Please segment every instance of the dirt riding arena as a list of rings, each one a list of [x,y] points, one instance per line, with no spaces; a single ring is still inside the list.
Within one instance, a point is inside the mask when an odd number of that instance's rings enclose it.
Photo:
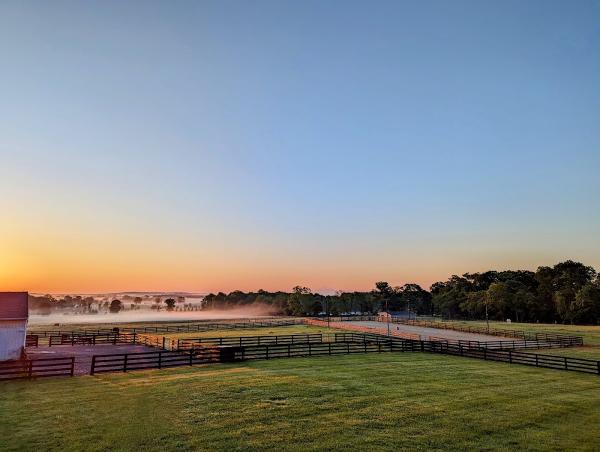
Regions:
[[[73,345],[62,345],[49,347],[45,346],[27,348],[27,352],[28,358],[48,358],[52,357],[59,358],[68,358],[75,357],[74,375],[90,375],[92,356],[95,355],[107,354],[128,353],[153,352],[158,349],[142,345],[120,344],[115,345],[109,344],[107,345]]]
[[[424,327],[395,323],[389,323],[390,331],[420,336],[420,340],[429,340],[433,338],[440,338],[457,341],[458,340],[483,341],[497,341],[504,338],[496,336],[463,332],[451,330]],[[386,322],[371,321],[352,321],[346,323],[362,327],[377,329],[384,333],[387,331],[388,325]]]

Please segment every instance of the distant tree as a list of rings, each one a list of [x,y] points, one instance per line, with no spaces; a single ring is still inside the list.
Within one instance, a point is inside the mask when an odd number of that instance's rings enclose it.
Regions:
[[[171,298],[169,298],[164,301],[164,302],[167,306],[167,308],[165,308],[169,311],[173,311],[174,308],[176,303],[175,299]]]
[[[115,299],[111,301],[109,309],[110,313],[117,313],[121,311],[123,307],[121,301],[117,299]]]
[[[576,295],[574,322],[600,324],[600,277],[598,282],[592,283],[588,283],[579,290]]]
[[[401,305],[403,309],[406,309],[421,315],[431,315],[433,306],[432,303],[432,297],[430,293],[417,284],[408,283],[394,291],[399,299]]]

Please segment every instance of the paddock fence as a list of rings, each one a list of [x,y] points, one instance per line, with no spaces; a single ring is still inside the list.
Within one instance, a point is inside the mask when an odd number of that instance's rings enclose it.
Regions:
[[[0,363],[0,380],[29,379],[60,376],[74,376],[75,357],[68,357],[66,358],[48,358],[26,359],[4,362]]]
[[[65,330],[61,329],[51,330],[36,330],[27,336],[37,336],[41,344],[48,344],[52,337],[53,345],[61,342],[60,337],[72,337],[82,338],[88,336],[96,336],[122,334],[178,333],[187,332],[201,332],[226,329],[243,329],[262,328],[286,326],[299,325],[304,323],[304,319],[300,318],[293,319],[273,320],[265,320],[249,319],[242,321],[238,321],[198,322],[175,325],[131,327],[122,327],[91,329],[83,329]],[[65,339],[65,345],[68,340]]]
[[[532,353],[515,350],[495,350],[484,348],[479,349],[465,347],[453,344],[446,344],[438,342],[429,342],[423,341],[419,344],[412,344],[416,349],[425,352],[447,354],[451,355],[517,364],[553,369],[589,373],[600,375],[600,361],[587,359],[554,355]]]
[[[391,341],[387,338],[375,335],[371,337],[353,333],[339,333],[330,335],[314,334],[218,338],[192,338],[192,340],[180,340],[178,350],[162,350],[154,352],[147,352],[112,354],[94,355],[92,358],[91,375],[106,372],[124,372],[145,369],[160,369],[168,367],[185,366],[222,362],[243,361],[251,359],[265,359],[309,356],[397,351],[407,347],[403,342]]]

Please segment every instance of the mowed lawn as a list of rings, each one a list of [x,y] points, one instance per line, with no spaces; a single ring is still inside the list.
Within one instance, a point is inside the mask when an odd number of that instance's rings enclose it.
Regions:
[[[424,450],[597,450],[600,443],[600,378],[596,376],[446,356],[415,353],[378,354],[247,362],[76,378],[4,383],[0,384],[0,450],[329,450],[333,449],[378,450],[419,449]]]

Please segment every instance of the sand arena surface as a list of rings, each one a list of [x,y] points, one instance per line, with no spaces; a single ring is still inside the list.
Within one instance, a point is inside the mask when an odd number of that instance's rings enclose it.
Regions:
[[[393,323],[390,323],[390,331],[420,335],[422,340],[427,340],[431,337],[442,338],[452,340],[490,341],[508,340],[512,340],[515,338],[507,338],[499,336],[462,332],[458,331],[417,326]],[[387,323],[374,321],[351,321],[346,323],[355,325],[361,327],[365,327],[379,329],[383,333],[387,332]]]

